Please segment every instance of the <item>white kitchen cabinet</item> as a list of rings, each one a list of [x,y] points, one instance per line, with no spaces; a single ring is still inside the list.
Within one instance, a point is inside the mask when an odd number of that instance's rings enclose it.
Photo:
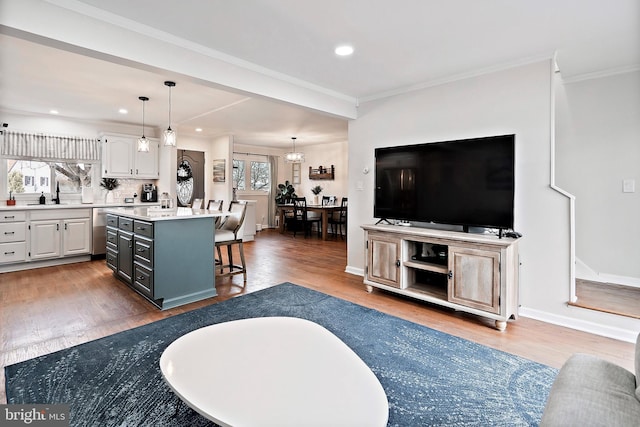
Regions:
[[[28,257],[32,260],[36,260],[89,254],[91,250],[91,209],[84,209],[62,210],[39,211],[31,213],[30,230],[30,253]]]
[[[2,212],[0,215],[0,264],[23,262],[26,260],[26,233],[27,229],[26,220],[26,212],[22,211],[14,211],[12,212]]]
[[[60,220],[43,220],[41,221],[31,221],[30,228],[30,248],[31,246],[30,257],[32,260],[59,257],[61,253],[60,240],[61,242],[60,224]]]
[[[134,178],[149,179],[159,179],[159,141],[154,139],[149,139],[150,152],[137,152],[137,141],[135,141],[134,148],[134,171],[133,176]]]
[[[127,135],[101,134],[102,150],[102,177],[117,178],[159,179],[159,141],[149,137],[150,152],[137,152],[137,137]]]
[[[63,237],[62,256],[68,256],[89,253],[91,249],[92,227],[90,218],[77,218],[77,219],[63,220]]]

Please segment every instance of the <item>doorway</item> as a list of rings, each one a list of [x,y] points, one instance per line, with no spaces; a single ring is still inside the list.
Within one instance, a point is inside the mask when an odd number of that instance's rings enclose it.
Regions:
[[[177,200],[177,206],[184,207],[190,206],[194,198],[204,199],[204,187],[205,159],[204,152],[185,150],[178,150],[177,155],[177,180],[176,184]]]

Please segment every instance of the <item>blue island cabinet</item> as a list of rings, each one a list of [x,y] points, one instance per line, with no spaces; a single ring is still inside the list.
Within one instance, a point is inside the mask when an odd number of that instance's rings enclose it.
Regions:
[[[116,277],[161,309],[167,309],[216,296],[214,269],[214,250],[215,214],[209,214],[208,211],[180,208],[176,211],[165,212],[144,208],[120,208],[107,211],[107,266],[113,270]]]

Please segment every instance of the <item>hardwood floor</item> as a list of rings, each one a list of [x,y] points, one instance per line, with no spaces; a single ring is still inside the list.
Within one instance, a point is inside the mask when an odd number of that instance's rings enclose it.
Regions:
[[[633,318],[640,319],[640,288],[626,286],[608,283],[603,283],[578,279],[576,282],[576,291],[577,301],[570,305],[586,308],[593,310],[616,314]]]
[[[161,312],[112,276],[104,260],[0,274],[0,366],[0,403],[6,403],[4,370],[5,366],[102,337],[184,312],[288,281],[304,286],[501,350],[558,368],[572,353],[579,352],[594,354],[633,371],[634,345],[525,318],[510,323],[505,332],[492,329],[493,321],[431,305],[377,290],[370,294],[365,291],[361,277],[345,273],[346,259],[346,243],[340,239],[323,241],[314,236],[310,238],[295,237],[272,230],[265,230],[257,234],[256,241],[244,244],[248,268],[248,281],[244,287],[241,275],[216,279],[218,297]]]

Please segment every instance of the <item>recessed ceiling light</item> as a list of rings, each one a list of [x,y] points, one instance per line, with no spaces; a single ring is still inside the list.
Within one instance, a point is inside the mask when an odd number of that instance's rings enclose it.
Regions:
[[[341,45],[335,48],[335,54],[339,56],[348,56],[353,54],[354,50],[353,46],[347,45]]]
[[[121,108],[117,111],[121,114],[128,114],[128,110],[124,108]]]
[[[58,110],[53,109],[49,111],[49,113],[55,115],[59,114]]]
[[[195,131],[198,132],[202,132],[202,128],[195,128]]]

